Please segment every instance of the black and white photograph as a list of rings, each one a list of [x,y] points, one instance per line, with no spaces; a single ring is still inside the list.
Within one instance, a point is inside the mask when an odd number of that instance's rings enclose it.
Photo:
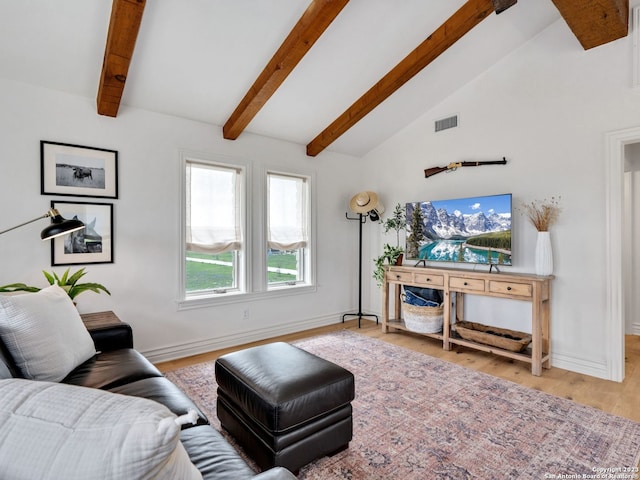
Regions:
[[[42,194],[48,194],[93,197],[117,198],[117,151],[90,147],[53,142],[41,141],[41,168]]]
[[[85,228],[54,239],[51,244],[51,266],[66,265],[106,263],[113,263],[113,204],[96,203],[52,201],[51,206],[59,211],[62,216],[67,219],[76,219],[81,221],[85,224]]]

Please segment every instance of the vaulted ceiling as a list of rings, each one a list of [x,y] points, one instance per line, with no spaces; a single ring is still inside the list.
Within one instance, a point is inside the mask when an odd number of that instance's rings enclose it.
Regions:
[[[125,114],[130,106],[215,124],[225,138],[236,139],[245,131],[306,145],[308,155],[316,155],[325,149],[361,156],[423,114],[457,89],[512,52],[562,16],[575,35],[577,48],[592,48],[627,35],[629,0],[492,0],[267,0],[115,0],[111,1],[61,0],[0,1],[0,76],[96,99],[96,113],[113,117]]]

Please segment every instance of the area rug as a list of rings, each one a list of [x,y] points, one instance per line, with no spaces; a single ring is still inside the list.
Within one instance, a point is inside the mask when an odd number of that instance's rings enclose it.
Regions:
[[[637,478],[637,466],[640,459],[640,424],[635,422],[454,364],[349,331],[340,331],[294,342],[297,346],[349,369],[356,378],[356,397],[353,403],[354,435],[348,449],[330,457],[324,457],[302,468],[299,479],[404,479],[456,479]],[[169,372],[165,375],[188,393],[207,415],[214,427],[220,429],[216,416],[216,387],[213,361]]]

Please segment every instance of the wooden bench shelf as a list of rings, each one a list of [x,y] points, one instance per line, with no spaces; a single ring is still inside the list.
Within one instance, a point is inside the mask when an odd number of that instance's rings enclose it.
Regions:
[[[437,339],[441,341],[443,340],[443,336],[442,332],[436,333],[422,333],[414,332],[407,327],[402,319],[390,319],[388,322],[388,327],[400,330],[409,331],[428,337]]]

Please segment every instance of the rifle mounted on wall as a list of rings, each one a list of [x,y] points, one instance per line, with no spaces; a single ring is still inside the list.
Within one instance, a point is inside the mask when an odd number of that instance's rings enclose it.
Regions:
[[[468,167],[486,165],[497,165],[495,164],[505,165],[507,162],[504,156],[502,160],[492,161],[474,161],[452,162],[446,166],[440,167],[435,167],[429,168],[424,170],[425,178],[435,175],[442,172],[449,171],[453,171],[461,167]]]

